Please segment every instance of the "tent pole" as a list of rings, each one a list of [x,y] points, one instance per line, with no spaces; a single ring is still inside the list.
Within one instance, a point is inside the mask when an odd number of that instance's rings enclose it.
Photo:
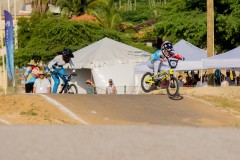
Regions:
[[[93,81],[93,79],[92,70],[91,68],[91,72],[90,79],[92,83]]]
[[[203,78],[202,72],[203,68],[203,64],[201,59],[201,71],[200,69],[201,77],[201,87],[203,84],[202,82]]]

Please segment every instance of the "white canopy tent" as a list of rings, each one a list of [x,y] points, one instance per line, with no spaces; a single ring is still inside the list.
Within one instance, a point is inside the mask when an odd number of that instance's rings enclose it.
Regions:
[[[210,57],[206,59],[203,59],[203,66],[204,68],[221,69],[239,69],[240,67],[240,47],[235,48],[227,52]]]
[[[129,88],[134,85],[134,68],[135,64],[137,64],[147,60],[150,54],[144,51],[122,43],[116,41],[108,38],[104,38],[96,42],[77,51],[73,53],[74,55],[73,62],[77,71],[78,76],[74,78],[74,83],[78,85],[78,89],[80,93],[86,93],[85,89],[86,87],[85,80],[93,78],[94,82],[97,87],[98,93],[103,93],[105,89],[108,84],[108,80],[111,78],[116,86],[123,88],[125,86]]]
[[[185,61],[179,61],[178,64],[177,68],[175,68],[176,71],[180,71],[197,70],[201,70],[202,68],[202,59],[206,59],[207,57],[207,52],[204,50],[199,48],[184,40],[181,40],[173,46],[174,50],[173,52],[182,56],[185,57]],[[141,90],[141,79],[144,73],[149,72],[153,72],[153,70],[149,68],[148,69],[147,62],[143,62],[143,63],[136,65],[134,69],[135,75],[135,86],[138,86],[137,92],[140,92]],[[164,62],[164,66],[168,66],[168,62]],[[163,69],[167,69],[164,67],[160,68]]]
[[[184,40],[181,40],[173,46],[174,50],[173,52],[182,56],[185,57],[185,61],[179,61],[178,64],[177,68],[174,70],[179,71],[194,70],[198,70],[202,69],[202,59],[206,59],[207,57],[207,52],[204,50],[199,48]],[[145,62],[135,66],[135,70],[134,68],[135,73],[139,73],[152,72],[152,69],[149,69]],[[167,62],[164,64],[167,65]]]
[[[184,40],[180,40],[179,42],[174,45],[174,53],[180,54],[181,56],[185,57],[185,61],[179,61],[179,63],[176,69],[178,71],[196,70],[200,70],[203,69],[202,62],[202,60],[207,58],[207,52],[204,50],[199,48]]]

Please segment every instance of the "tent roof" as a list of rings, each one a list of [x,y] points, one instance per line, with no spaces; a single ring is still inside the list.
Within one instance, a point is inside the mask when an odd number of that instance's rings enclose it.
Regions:
[[[204,50],[199,48],[184,40],[181,40],[178,42],[173,46],[174,50],[173,52],[177,54],[179,54],[184,57],[185,57],[186,62],[187,61],[197,61],[202,59],[207,58],[207,52]]]
[[[144,51],[125,44],[116,41],[108,38],[104,38],[100,40],[77,51],[74,52],[74,58],[72,59],[76,69],[83,68],[89,68],[89,69],[103,66],[108,65],[118,64],[135,63],[139,63],[147,60],[148,59],[150,54]]]
[[[240,47],[238,47],[236,48],[231,50],[224,53],[213,56],[203,60],[203,67],[206,68],[212,68],[225,69],[240,68]]]
[[[238,47],[236,48],[231,50],[221,54],[219,54],[208,58],[211,59],[233,59],[240,58],[240,47]]]

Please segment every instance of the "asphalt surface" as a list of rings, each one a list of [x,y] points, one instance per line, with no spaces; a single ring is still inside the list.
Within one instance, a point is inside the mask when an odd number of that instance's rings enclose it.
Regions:
[[[35,125],[18,125],[14,126],[0,125],[0,160],[77,160],[81,159],[88,160],[149,160],[157,159],[164,160],[239,160],[240,147],[240,134],[239,119],[225,112],[221,111],[214,106],[185,96],[182,100],[171,100],[165,95],[62,95],[46,95],[59,102],[86,123],[79,122],[79,125],[49,125],[45,126]]]
[[[79,117],[90,125],[97,124],[112,124],[110,125],[118,124],[122,124],[147,125],[151,124],[162,125],[169,125],[192,126],[240,126],[240,119],[236,118],[229,114],[225,112],[221,111],[214,106],[185,96],[182,100],[174,100],[170,99],[165,95],[54,95],[52,94],[48,96],[56,100],[65,106]]]
[[[0,126],[0,159],[3,160],[85,160],[168,160],[239,160],[240,147],[240,128],[219,128],[179,127],[154,125],[142,126],[132,126],[118,125],[110,126],[106,125],[90,126],[82,126],[78,125],[76,126]]]

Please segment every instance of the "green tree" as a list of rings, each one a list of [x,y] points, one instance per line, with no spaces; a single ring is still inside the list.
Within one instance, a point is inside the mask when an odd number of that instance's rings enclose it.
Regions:
[[[101,26],[106,27],[110,29],[118,29],[119,25],[121,22],[122,21],[119,12],[120,14],[120,8],[115,8],[113,0],[96,0],[88,5],[88,12],[96,17],[99,22]]]
[[[72,14],[73,16],[77,16],[86,12],[87,6],[91,1],[92,0],[57,0],[56,3],[56,5],[61,7],[62,9],[66,11],[68,15]]]
[[[130,38],[124,35],[123,33],[112,30],[106,29],[96,24],[89,22],[77,22],[57,17],[45,18],[40,18],[40,16],[38,20],[34,19],[22,19],[20,24],[18,24],[22,34],[19,34],[19,38],[26,41],[20,45],[15,54],[15,64],[19,66],[25,65],[29,60],[33,59],[37,61],[43,60],[42,61],[46,62],[50,60],[55,56],[57,51],[61,51],[65,48],[69,48],[75,51],[82,48],[103,38],[106,37],[131,45],[140,47],[145,50],[148,50],[149,48],[141,44],[136,43],[132,43]],[[38,21],[37,25],[34,23]],[[23,31],[28,31],[26,33]]]

